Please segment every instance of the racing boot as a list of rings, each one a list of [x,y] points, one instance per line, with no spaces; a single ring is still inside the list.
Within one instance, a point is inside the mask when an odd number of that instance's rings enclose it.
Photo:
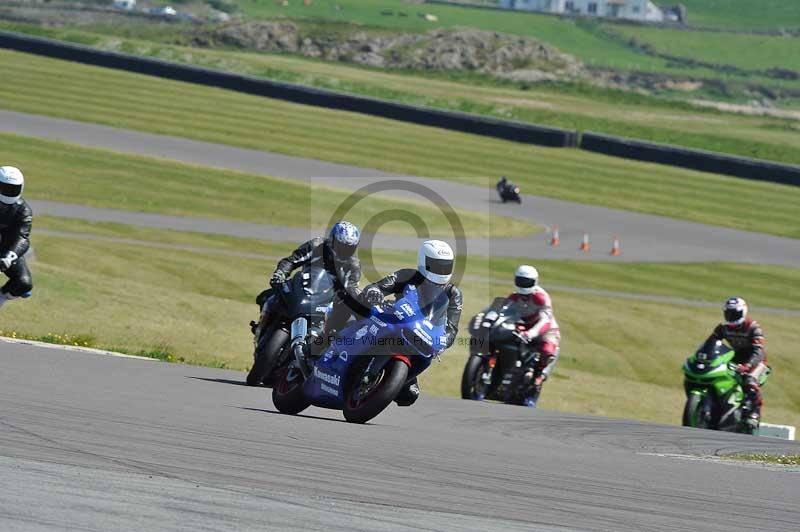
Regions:
[[[759,427],[760,423],[760,417],[762,401],[760,386],[754,379],[748,378],[745,383],[745,399],[742,410],[742,424],[746,433],[751,434],[755,433]]]
[[[395,401],[398,406],[410,406],[416,402],[420,395],[420,390],[416,377],[411,382],[407,383],[396,396]]]
[[[540,396],[543,385],[543,383],[546,378],[544,375],[537,375],[533,380],[531,387],[530,392],[523,400],[522,405],[528,407],[533,408],[537,407],[538,400]]]
[[[0,308],[7,302],[19,298],[27,298],[31,297],[32,293],[33,292],[29,291],[19,296],[15,296],[9,293],[4,292],[0,291]]]
[[[758,411],[754,411],[745,416],[745,417],[742,421],[746,434],[754,434],[758,430],[760,423],[760,415]]]

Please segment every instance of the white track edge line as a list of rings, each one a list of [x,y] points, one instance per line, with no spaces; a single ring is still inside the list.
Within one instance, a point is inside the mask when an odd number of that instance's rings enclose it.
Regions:
[[[158,359],[147,357],[131,355],[104,350],[77,346],[56,344],[24,339],[20,339],[5,337],[0,337],[0,341],[8,343],[14,343],[50,349],[57,349],[67,351],[75,351],[84,353],[125,358],[152,361],[158,361]]]

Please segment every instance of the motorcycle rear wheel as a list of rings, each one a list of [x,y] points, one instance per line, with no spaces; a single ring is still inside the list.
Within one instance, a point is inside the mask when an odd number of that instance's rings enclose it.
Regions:
[[[375,417],[391,404],[406,382],[409,368],[403,361],[392,359],[385,365],[367,393],[363,395],[360,394],[361,383],[359,378],[361,374],[357,374],[345,391],[345,399],[343,411],[345,419],[349,422],[363,424]]]

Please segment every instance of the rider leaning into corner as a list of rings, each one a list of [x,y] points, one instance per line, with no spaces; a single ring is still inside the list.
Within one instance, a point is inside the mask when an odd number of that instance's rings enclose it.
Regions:
[[[747,399],[751,400],[753,408],[745,422],[754,429],[758,428],[763,400],[759,381],[767,369],[767,361],[763,331],[759,323],[748,316],[748,306],[744,299],[737,297],[730,297],[723,306],[723,313],[724,321],[717,325],[707,340],[707,344],[719,341],[726,340],[735,352],[733,362],[737,364],[736,370],[742,377],[743,390]]]
[[[24,257],[30,246],[30,235],[32,224],[32,211],[26,202],[21,197],[24,185],[24,178],[22,172],[17,168],[10,166],[1,166],[0,171],[0,272],[4,273],[9,279],[0,289],[0,307],[8,301],[20,297],[29,297],[32,289],[32,278]]]
[[[420,306],[424,309],[432,305],[436,308],[446,308],[446,349],[453,345],[456,337],[463,303],[462,293],[454,284],[450,283],[454,267],[455,258],[451,247],[445,242],[437,240],[428,240],[423,243],[419,249],[416,269],[401,269],[366,287],[360,296],[370,306],[381,304],[385,295],[401,295],[408,285],[416,286],[420,299]],[[421,394],[416,377],[406,384],[395,400],[399,406],[411,406]]]
[[[525,376],[531,380],[533,389],[531,396],[524,401],[527,406],[536,406],[543,384],[552,373],[559,355],[560,333],[558,324],[553,313],[551,297],[542,287],[538,285],[539,273],[535,267],[527,265],[520,265],[515,272],[515,291],[507,299],[527,308],[528,312],[524,317],[524,329],[519,332],[520,340],[534,349],[538,350],[540,354],[539,361],[533,369],[533,373]]]
[[[331,310],[326,321],[326,336],[344,325],[351,315],[349,308],[354,308],[359,294],[358,285],[361,275],[361,266],[356,251],[360,240],[360,232],[355,225],[347,221],[341,221],[334,224],[326,238],[317,237],[302,244],[289,256],[280,260],[270,280],[271,289],[266,290],[259,295],[257,302],[267,314],[262,321],[262,327],[266,327],[270,320],[269,315],[277,315],[281,313],[283,302],[278,298],[270,298],[275,287],[286,281],[296,269],[306,266],[321,266],[333,276],[337,293]],[[254,321],[250,323],[255,335],[257,325]]]

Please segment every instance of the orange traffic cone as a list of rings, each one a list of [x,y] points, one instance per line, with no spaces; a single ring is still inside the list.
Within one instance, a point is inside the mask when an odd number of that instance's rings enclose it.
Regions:
[[[588,233],[583,232],[583,236],[582,241],[580,245],[579,249],[585,253],[589,251],[590,248],[589,239]]]
[[[554,247],[558,246],[560,244],[560,240],[558,226],[554,226],[552,232],[551,238],[550,245]]]
[[[612,247],[610,254],[613,256],[619,256],[621,253],[621,248],[620,241],[619,237],[615,235],[613,242]]]

